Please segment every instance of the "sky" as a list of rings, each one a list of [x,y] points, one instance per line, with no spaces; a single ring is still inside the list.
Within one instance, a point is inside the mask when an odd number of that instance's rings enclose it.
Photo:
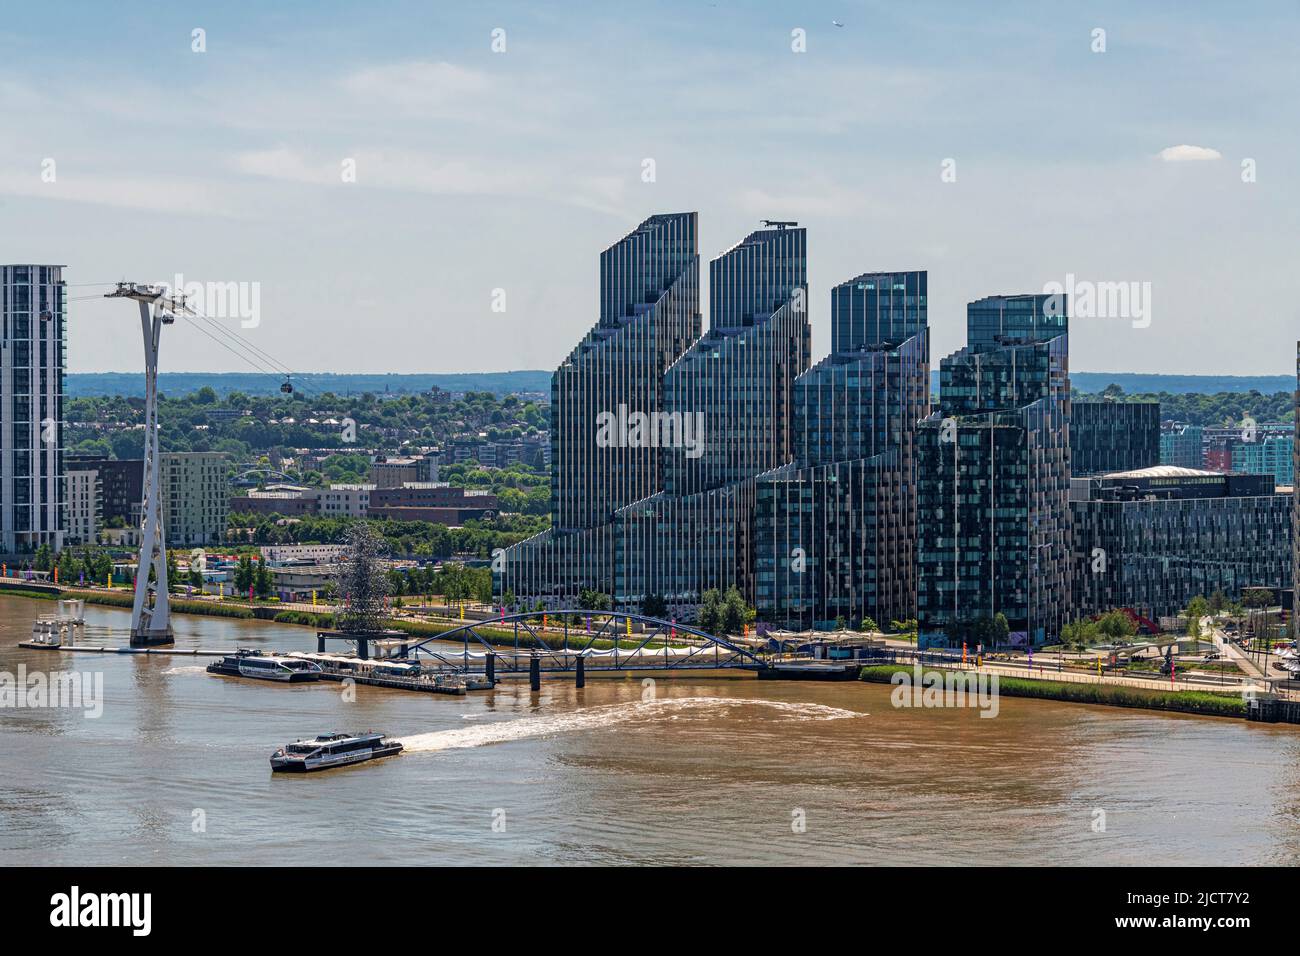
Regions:
[[[1300,4],[869,2],[482,2],[72,3],[12,4],[0,25],[0,262],[65,264],[69,290],[69,371],[139,370],[143,360],[133,306],[97,297],[112,280],[236,284],[244,299],[219,305],[208,285],[203,310],[285,368],[306,372],[453,372],[555,367],[597,319],[598,254],[653,212],[699,211],[701,267],[770,217],[806,225],[815,356],[829,348],[829,288],[864,271],[928,269],[933,361],[965,344],[965,302],[990,294],[1040,292],[1053,283],[1125,283],[1131,306],[1072,318],[1071,368],[1086,371],[1289,374],[1300,324],[1297,276]],[[201,324],[176,323],[162,342],[162,371],[248,371],[256,368]]]

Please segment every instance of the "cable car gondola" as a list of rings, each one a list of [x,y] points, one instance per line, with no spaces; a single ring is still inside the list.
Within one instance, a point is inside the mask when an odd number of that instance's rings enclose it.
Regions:
[[[294,388],[288,377],[286,377],[285,381],[280,387],[281,392],[287,394],[293,394]]]

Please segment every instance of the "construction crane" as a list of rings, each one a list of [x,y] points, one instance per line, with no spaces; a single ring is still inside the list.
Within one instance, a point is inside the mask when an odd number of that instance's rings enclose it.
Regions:
[[[185,297],[173,295],[161,287],[129,282],[118,282],[115,290],[104,297],[130,299],[138,301],[145,354],[146,391],[145,404],[144,495],[142,506],[141,545],[137,567],[131,626],[130,642],[132,646],[172,644],[174,639],[169,617],[168,578],[164,527],[162,522],[157,384],[159,341],[162,326],[174,323],[176,314],[195,314],[185,303]],[[152,567],[156,581],[154,605],[149,604],[149,572]]]
[[[783,230],[788,227],[795,227],[798,225],[797,221],[780,221],[765,219],[760,221],[765,227],[774,228],[779,230]]]

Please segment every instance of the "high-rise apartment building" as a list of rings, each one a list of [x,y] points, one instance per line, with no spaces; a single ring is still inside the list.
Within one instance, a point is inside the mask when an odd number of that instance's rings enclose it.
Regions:
[[[613,593],[614,579],[611,521],[616,510],[663,490],[664,444],[659,426],[664,422],[664,374],[701,333],[697,220],[695,212],[652,216],[600,255],[599,320],[552,376],[551,445],[552,528],[508,549],[495,559],[499,592],[554,606],[574,606],[583,588]]]
[[[1294,437],[1290,435],[1270,435],[1233,443],[1231,447],[1231,472],[1247,474],[1266,474],[1272,476],[1276,486],[1292,486],[1294,482]]]
[[[92,467],[79,467],[69,464],[66,473],[66,501],[65,524],[66,542],[70,544],[90,544],[96,541],[101,522],[101,484],[98,470]]]
[[[140,524],[143,493],[143,469],[144,463],[142,459],[111,459],[98,456],[86,456],[68,455],[65,460],[66,470],[94,470],[98,475],[100,520],[105,527],[136,527]]]
[[[44,544],[58,551],[64,544],[65,493],[63,453],[63,387],[66,347],[66,304],[62,265],[7,265],[0,267],[0,403],[0,546],[7,555],[31,553]]]
[[[839,619],[855,627],[867,616],[882,624],[915,617],[916,424],[929,413],[929,356],[926,272],[865,273],[832,289],[832,354],[798,378],[795,388],[796,461],[760,477],[755,527],[757,579],[756,605],[762,618],[791,626],[831,627]]]
[[[1161,437],[1160,404],[1155,402],[1074,401],[1071,410],[1070,433],[1071,468],[1073,477],[1139,470],[1160,464],[1160,441]]]
[[[1199,470],[1203,468],[1205,464],[1202,427],[1188,424],[1166,423],[1162,428],[1160,439],[1160,464]]]
[[[205,545],[219,543],[224,539],[228,513],[228,486],[225,454],[212,452],[164,452],[161,457],[160,487],[165,511],[163,521],[167,544],[171,546]]]
[[[754,592],[753,541],[756,475],[793,460],[795,382],[810,364],[811,334],[807,308],[806,231],[790,224],[754,232],[710,263],[710,329],[665,372],[663,390],[664,408],[672,423],[681,422],[681,438],[663,449],[664,491],[620,509],[613,520],[615,606],[636,608],[652,596],[663,597],[674,614],[690,616],[705,590],[736,587],[751,600]]]
[[[1058,635],[1069,615],[1071,600],[1069,397],[1067,305],[1057,296],[1019,295],[986,297],[968,305],[968,346],[940,362],[940,406],[918,428],[918,505],[917,596],[920,639],[924,645],[976,642],[1000,616],[1007,621],[1009,642],[1037,645]]]

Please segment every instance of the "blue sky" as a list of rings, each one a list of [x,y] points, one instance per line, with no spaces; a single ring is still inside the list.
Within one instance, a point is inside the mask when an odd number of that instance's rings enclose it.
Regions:
[[[766,218],[796,219],[808,227],[815,351],[829,346],[829,287],[864,270],[929,269],[934,360],[964,344],[964,302],[987,294],[1040,291],[1050,281],[1150,282],[1150,325],[1113,318],[1075,319],[1071,336],[1072,368],[1090,371],[1284,373],[1291,369],[1300,322],[1296,291],[1299,6],[1294,2],[1238,6],[1183,3],[702,3],[58,3],[12,7],[0,27],[0,87],[8,134],[0,138],[0,261],[67,263],[69,283],[171,279],[259,283],[260,323],[239,333],[296,370],[438,372],[554,367],[596,318],[597,253],[653,211],[699,210],[703,260],[718,254]],[[129,309],[86,299],[71,304],[71,371],[130,370],[142,363]],[[247,370],[207,338],[178,323],[163,346],[163,370]],[[1185,144],[1219,158],[1166,160],[1161,152]],[[206,31],[206,53],[191,52],[193,29]],[[794,29],[806,31],[806,52],[791,51]],[[956,182],[941,181],[943,160],[955,160]],[[1256,182],[1241,182],[1244,159],[1255,161]],[[355,160],[356,182],[342,182],[341,164]],[[493,290],[505,289],[506,311],[492,311]],[[505,53],[490,49],[496,28],[505,30]],[[1095,28],[1105,29],[1105,53],[1093,52]],[[654,159],[655,181],[642,182],[643,160]]]

